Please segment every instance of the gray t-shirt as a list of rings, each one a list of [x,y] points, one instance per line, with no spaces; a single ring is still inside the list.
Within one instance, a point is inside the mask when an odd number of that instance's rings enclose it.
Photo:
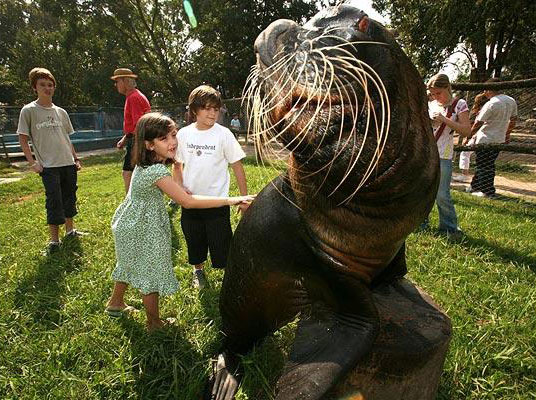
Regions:
[[[40,106],[37,101],[33,101],[22,108],[19,119],[17,133],[21,135],[26,135],[30,137],[33,147],[34,153],[39,163],[45,168],[66,166],[74,164],[69,135],[75,133],[67,112],[63,109],[54,105],[47,107]]]

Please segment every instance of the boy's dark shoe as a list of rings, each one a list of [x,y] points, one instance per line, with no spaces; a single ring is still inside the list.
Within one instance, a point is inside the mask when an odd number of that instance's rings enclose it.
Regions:
[[[46,248],[41,251],[42,255],[47,256],[49,256],[53,254],[58,252],[60,249],[60,242],[49,242]]]
[[[203,269],[195,269],[193,273],[193,285],[195,288],[202,289],[208,286],[208,281],[206,277],[205,273]]]
[[[440,231],[440,234],[442,234],[446,235],[448,241],[455,243],[464,241],[465,239],[465,233],[459,229],[455,231]]]
[[[77,229],[73,229],[73,230],[69,232],[64,236],[67,238],[71,238],[80,237],[88,235],[88,233],[76,230]]]

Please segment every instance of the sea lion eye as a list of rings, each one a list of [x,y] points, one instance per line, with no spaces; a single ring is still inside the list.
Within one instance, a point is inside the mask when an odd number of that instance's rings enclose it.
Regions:
[[[358,30],[364,33],[367,33],[369,27],[370,21],[367,15],[364,15],[363,17],[359,19],[358,24]]]

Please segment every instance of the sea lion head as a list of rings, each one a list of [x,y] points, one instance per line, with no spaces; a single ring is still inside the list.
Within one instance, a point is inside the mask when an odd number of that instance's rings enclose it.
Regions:
[[[258,63],[253,68],[245,92],[249,101],[251,130],[258,135],[257,143],[269,145],[277,141],[291,152],[289,173],[299,191],[306,191],[308,200],[318,195],[338,205],[355,203],[358,199],[363,206],[367,199],[377,201],[378,195],[404,197],[415,191],[415,186],[432,189],[437,183],[438,158],[427,112],[426,94],[422,79],[412,63],[400,48],[391,32],[357,8],[344,4],[324,9],[302,26],[290,20],[279,20],[274,22],[260,34],[255,43]],[[418,219],[428,212],[435,193],[426,194]]]

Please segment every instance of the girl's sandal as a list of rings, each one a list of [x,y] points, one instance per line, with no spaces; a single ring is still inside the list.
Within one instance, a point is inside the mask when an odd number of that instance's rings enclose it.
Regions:
[[[151,327],[147,326],[147,329],[149,333],[157,332],[158,331],[162,329],[166,329],[172,327],[176,322],[176,318],[170,317],[164,319],[160,319],[162,325],[155,327]]]
[[[132,306],[127,306],[123,308],[105,307],[105,312],[108,316],[116,318],[123,317],[121,316],[129,314],[134,313],[140,311]]]

